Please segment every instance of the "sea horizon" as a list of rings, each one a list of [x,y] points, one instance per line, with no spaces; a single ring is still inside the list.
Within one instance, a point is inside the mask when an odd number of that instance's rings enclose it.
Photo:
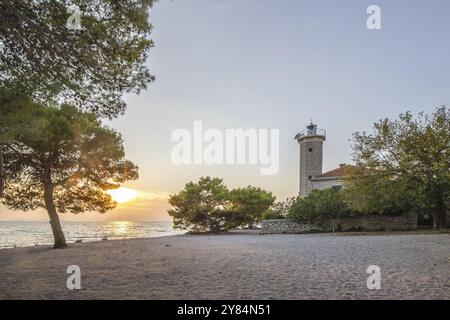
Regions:
[[[119,240],[137,238],[150,238],[182,234],[185,232],[173,228],[173,221],[63,221],[62,226],[68,243],[83,242],[89,242],[107,240]],[[18,247],[25,247],[41,245],[53,245],[53,236],[51,230],[48,226],[49,222],[44,220],[28,221],[19,220],[15,221],[0,221],[0,250]]]

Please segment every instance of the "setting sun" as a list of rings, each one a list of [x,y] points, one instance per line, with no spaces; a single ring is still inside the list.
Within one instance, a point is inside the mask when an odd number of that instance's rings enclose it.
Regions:
[[[126,188],[117,188],[119,189],[109,190],[107,193],[112,197],[115,202],[122,203],[127,202],[132,200],[137,197],[137,192],[134,190]]]

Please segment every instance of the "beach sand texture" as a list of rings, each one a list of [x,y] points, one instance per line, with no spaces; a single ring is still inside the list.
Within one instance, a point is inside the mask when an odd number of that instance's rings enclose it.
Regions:
[[[296,235],[261,235],[251,232],[239,232],[225,235],[185,235],[146,239],[119,240],[72,244],[66,250],[54,250],[48,247],[33,247],[0,250],[0,299],[6,299],[388,299],[450,299],[450,234],[350,236],[332,234]],[[81,269],[82,290],[68,290],[66,286],[67,275],[66,270],[69,265],[78,265]],[[366,272],[368,265],[378,265],[381,269],[381,290],[368,290],[366,283],[369,276]]]

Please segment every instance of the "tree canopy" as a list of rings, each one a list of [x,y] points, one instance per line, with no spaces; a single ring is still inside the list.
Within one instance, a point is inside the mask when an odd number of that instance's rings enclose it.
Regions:
[[[234,189],[230,191],[230,200],[232,204],[232,210],[235,216],[235,220],[238,220],[238,225],[246,224],[251,225],[260,221],[264,212],[265,212],[273,205],[275,198],[271,193],[261,189],[261,188],[250,186]]]
[[[72,106],[65,104],[59,107],[48,107],[33,102],[31,98],[23,98],[19,101],[15,98],[11,103],[21,105],[22,114],[30,115],[27,123],[22,126],[18,134],[2,148],[5,161],[6,187],[2,201],[8,208],[15,210],[33,210],[44,207],[49,213],[55,238],[55,247],[64,247],[65,243],[57,213],[71,212],[76,214],[88,211],[105,212],[114,208],[116,204],[105,191],[119,187],[120,183],[138,178],[137,166],[125,159],[122,137],[117,132],[102,125],[95,114],[83,112]]]
[[[418,196],[415,189],[415,184],[408,184],[398,179],[393,179],[389,176],[374,174],[368,174],[355,170],[352,176],[347,177],[346,184],[346,188],[342,190],[344,199],[352,209],[364,214],[386,214],[391,215],[407,213],[415,208],[414,197]]]
[[[349,192],[352,205],[362,208],[373,206],[383,211],[383,206],[388,205],[402,209],[412,207],[433,211],[435,228],[445,228],[447,224],[447,211],[450,198],[450,109],[444,106],[437,108],[431,116],[421,113],[415,118],[410,112],[403,114],[396,120],[384,119],[374,124],[373,133],[354,133],[354,156],[357,166],[363,169],[349,181]]]
[[[153,78],[145,65],[148,49],[154,45],[150,38],[151,26],[148,20],[149,10],[154,0],[79,0],[75,1],[61,0],[2,0],[0,6],[0,87],[27,95],[44,104],[54,104],[62,101],[69,102],[80,109],[92,111],[102,116],[114,117],[125,111],[123,93],[130,92],[138,93],[141,89],[145,89]],[[68,9],[71,4],[77,5],[81,12],[81,30],[67,28],[66,24],[71,14]]]
[[[242,226],[251,225],[259,221],[262,215],[273,203],[275,199],[272,194],[261,189],[250,186],[243,188],[235,189],[230,191],[220,178],[203,177],[197,182],[190,182],[186,184],[184,189],[177,194],[170,196],[169,201],[171,207],[168,212],[173,218],[175,227],[189,230],[195,232],[212,232],[227,231]]]
[[[0,88],[2,96],[17,97],[17,96],[30,97],[41,105],[54,106],[69,103],[81,110],[95,112],[98,116],[113,118],[124,112],[126,107],[122,94],[129,92],[137,93],[146,88],[154,78],[146,66],[148,51],[153,45],[150,35],[152,27],[148,20],[149,12],[154,0],[5,0],[0,2]],[[0,102],[0,120],[4,121],[0,129],[0,198],[3,194],[5,181],[4,164],[5,160],[1,150],[6,138],[11,139],[26,121],[20,119],[27,115],[22,112],[22,107],[16,104],[16,109],[8,107]],[[81,29],[68,28],[67,24],[74,14],[68,9],[75,5],[79,7]]]
[[[208,231],[217,232],[226,229],[227,216],[229,215],[230,205],[228,199],[229,190],[224,184],[222,179],[206,177],[201,177],[197,183],[193,182],[187,183],[184,189],[177,194],[170,196],[169,201],[171,207],[168,212],[173,218],[174,226],[181,229],[187,229],[196,232],[201,232]]]

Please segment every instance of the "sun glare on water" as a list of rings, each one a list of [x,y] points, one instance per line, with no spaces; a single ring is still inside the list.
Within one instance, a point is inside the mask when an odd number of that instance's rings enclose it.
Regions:
[[[132,200],[137,197],[137,192],[134,190],[126,188],[121,188],[110,190],[107,192],[113,199],[115,201],[118,203],[124,203]]]

